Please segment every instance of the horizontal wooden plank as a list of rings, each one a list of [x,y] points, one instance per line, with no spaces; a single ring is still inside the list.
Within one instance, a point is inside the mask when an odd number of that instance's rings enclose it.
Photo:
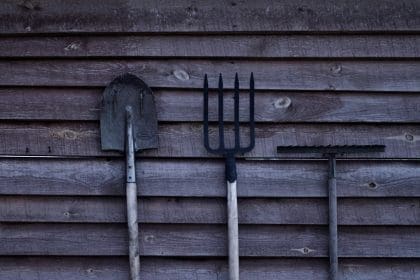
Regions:
[[[144,59],[126,59],[90,60],[74,59],[16,60],[0,60],[0,72],[3,72],[0,86],[104,86],[111,82],[115,77],[126,72],[130,72],[141,77],[152,87],[189,88],[202,88],[204,73],[209,74],[209,87],[217,87],[218,73],[224,73],[225,83],[225,88],[233,88],[235,72],[239,72],[242,88],[247,88],[249,84],[249,76],[252,71],[255,75],[255,85],[257,89],[307,90],[396,91],[404,91],[419,92],[420,84],[418,77],[420,70],[420,61],[380,61],[376,60],[362,61],[339,60],[335,61],[305,60],[251,60],[220,60]]]
[[[258,91],[255,98],[255,118],[257,122],[389,122],[393,123],[406,122],[420,122],[420,115],[418,105],[420,101],[420,95],[416,93],[406,93],[402,94],[390,93],[342,92],[338,93],[322,92],[310,92]],[[0,89],[0,119],[7,120],[98,120],[103,88],[6,88]],[[157,107],[158,119],[165,122],[188,121],[196,122],[202,120],[202,92],[195,90],[174,90],[156,89],[154,93]],[[240,103],[240,119],[245,121],[249,119],[249,110],[247,105],[249,101],[248,94],[244,92],[241,96]],[[210,94],[209,105],[209,120],[217,120],[217,98],[215,94]],[[228,91],[225,100],[226,108],[233,108],[232,92]],[[233,119],[233,110],[225,110],[224,119]]]
[[[12,0],[6,0],[1,2],[0,11],[0,33],[16,33],[111,32],[275,32],[310,31],[418,31],[420,27],[420,6],[417,0],[404,0],[396,2],[392,0],[377,0],[362,2],[341,0],[337,1],[312,1],[306,0],[273,2],[268,0],[260,1],[234,1],[229,3],[219,0],[210,2],[203,0],[192,2],[186,0],[174,2],[166,0],[133,2],[124,0],[97,0],[86,2],[82,1],[72,2],[62,0],[52,3],[46,0],[17,2]]]
[[[56,36],[44,37],[36,36],[14,37],[1,37],[0,52],[0,57],[137,57],[196,57],[237,58],[241,57],[254,58],[388,58],[418,58],[420,54],[420,35],[412,35],[322,35],[210,35],[204,36],[182,35],[149,35],[137,36],[133,35],[93,36]]]
[[[106,197],[44,197],[0,196],[0,222],[71,222],[82,223],[86,222],[99,223],[124,223],[126,219],[126,206],[124,198]],[[269,198],[238,199],[239,224],[306,224],[311,225],[328,224],[328,204],[326,199],[315,198],[309,199],[281,199]],[[142,198],[138,203],[139,223],[145,223],[217,224],[226,223],[226,200],[219,198]],[[420,198],[387,198],[369,198],[344,198],[338,200],[338,223],[342,225],[420,225]]]
[[[1,223],[0,228],[0,255],[51,255],[118,256],[127,254],[127,231],[125,224],[13,224]],[[321,226],[242,225],[239,230],[240,256],[254,257],[326,257],[328,252],[328,227]],[[140,229],[140,256],[226,256],[226,226],[212,225],[161,225],[145,224]],[[339,257],[420,257],[420,227],[359,227],[345,226],[339,228]]]
[[[94,280],[105,280],[128,279],[128,261],[121,257],[6,257],[0,257],[0,278],[4,280],[56,280],[60,279],[73,280],[89,279]],[[191,259],[144,257],[141,261],[141,279],[150,280],[228,280],[228,270],[226,261],[221,259]],[[327,260],[317,259],[267,259],[263,258],[253,259],[241,259],[240,265],[241,279],[246,280],[264,279],[269,280],[285,279],[292,280],[306,279],[310,280],[327,279],[328,275],[328,267]],[[359,279],[374,280],[378,279],[385,280],[416,280],[420,272],[420,259],[341,259],[340,264],[340,275],[343,280]]]
[[[305,155],[283,154],[279,156],[276,151],[277,145],[308,145],[383,144],[387,145],[385,153],[352,155],[352,157],[393,158],[420,158],[420,127],[415,125],[387,125],[343,124],[335,125],[319,124],[315,125],[301,124],[259,124],[256,129],[255,148],[245,156],[252,158],[274,158],[319,157],[319,155]],[[100,145],[99,124],[95,122],[89,123],[85,122],[55,123],[21,122],[17,123],[0,123],[0,155],[22,155],[27,156],[34,155],[57,156],[112,156],[120,154],[113,152],[102,152]],[[159,149],[144,151],[142,156],[165,157],[204,157],[211,156],[203,147],[202,124],[182,123],[184,124],[163,124],[159,126]],[[227,146],[232,145],[233,131],[226,126],[225,138]],[[215,145],[218,131],[215,127],[211,127],[209,131],[211,145]],[[248,139],[249,137],[245,128],[241,130],[241,139]]]
[[[48,195],[71,196],[125,196],[124,184],[125,180],[124,163],[123,159],[46,159],[34,158],[9,159],[3,158],[0,162],[0,195]],[[204,197],[226,197],[226,189],[224,178],[224,164],[222,160],[166,159],[140,159],[136,165],[139,196]],[[325,161],[251,161],[237,160],[238,184],[238,197],[327,197],[327,165]],[[420,190],[418,186],[420,161],[337,161],[337,188],[339,197],[420,197]]]

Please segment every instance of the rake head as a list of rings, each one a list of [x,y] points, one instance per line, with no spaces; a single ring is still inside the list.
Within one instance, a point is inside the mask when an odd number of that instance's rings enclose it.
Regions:
[[[332,154],[337,154],[360,153],[367,153],[384,152],[386,146],[382,145],[329,145],[325,146],[277,146],[277,153],[311,153]]]
[[[253,73],[251,73],[250,80],[249,105],[249,118],[250,138],[249,145],[241,148],[240,133],[239,108],[239,81],[237,72],[235,76],[234,89],[234,135],[235,139],[233,148],[225,148],[224,133],[225,127],[223,107],[223,79],[221,74],[219,75],[218,90],[218,120],[219,142],[218,148],[211,148],[209,142],[209,131],[208,102],[208,82],[207,75],[205,75],[204,82],[204,112],[203,116],[204,122],[203,128],[204,136],[204,145],[207,151],[211,153],[216,154],[232,156],[238,153],[241,154],[251,151],[255,145],[255,133],[254,110],[254,82]]]

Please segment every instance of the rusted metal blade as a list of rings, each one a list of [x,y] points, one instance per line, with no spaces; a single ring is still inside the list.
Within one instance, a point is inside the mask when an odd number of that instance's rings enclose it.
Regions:
[[[106,88],[103,93],[102,105],[100,118],[101,140],[102,150],[110,150],[125,151],[126,123],[126,107],[131,105],[132,111],[133,131],[135,151],[156,148],[158,147],[158,139],[157,130],[158,126],[157,119],[156,110],[153,93],[146,83],[137,77],[131,74],[125,74],[114,79]]]

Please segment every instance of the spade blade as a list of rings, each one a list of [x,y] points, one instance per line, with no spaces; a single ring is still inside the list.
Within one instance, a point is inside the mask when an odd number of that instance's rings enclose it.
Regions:
[[[135,151],[156,148],[158,147],[158,138],[157,131],[158,125],[157,121],[156,110],[153,93],[146,83],[137,77],[131,74],[125,74],[114,79],[106,88],[103,93],[102,105],[100,117],[101,142],[102,150],[108,150],[125,151],[126,123],[126,107],[131,105],[132,109],[133,130]]]

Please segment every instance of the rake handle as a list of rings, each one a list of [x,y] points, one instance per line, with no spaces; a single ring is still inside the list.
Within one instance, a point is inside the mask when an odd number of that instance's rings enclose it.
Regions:
[[[132,111],[131,106],[127,106],[126,111],[126,124],[127,128],[126,133],[126,186],[127,212],[127,219],[129,235],[129,252],[130,274],[130,280],[140,280],[140,271],[139,248],[138,218],[137,193],[136,175],[135,166],[135,158],[134,143],[132,119]]]
[[[330,280],[338,280],[338,240],[337,205],[337,196],[336,173],[336,161],[335,154],[331,154],[333,155],[329,155],[329,170],[328,183],[329,205],[329,259],[330,263],[329,272],[329,276]]]

